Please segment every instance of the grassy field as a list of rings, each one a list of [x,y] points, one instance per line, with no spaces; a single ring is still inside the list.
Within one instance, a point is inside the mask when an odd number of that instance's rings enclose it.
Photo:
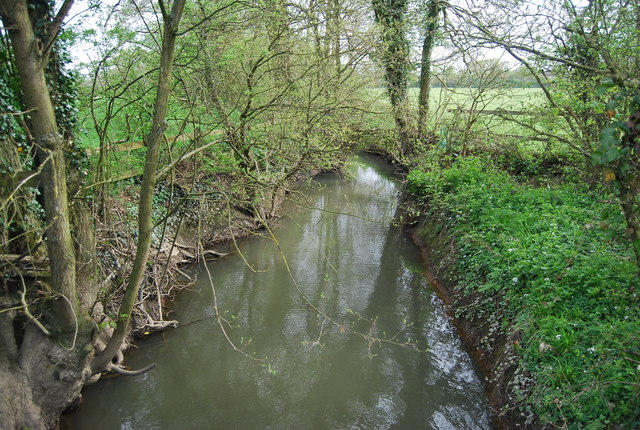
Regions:
[[[477,97],[481,109],[509,109],[513,110],[524,109],[530,106],[538,106],[546,101],[542,90],[538,88],[505,88],[482,90],[475,88],[451,88],[433,87],[430,93],[430,110],[437,111],[456,108],[462,106],[468,108]],[[390,106],[385,88],[373,88],[369,90],[369,94],[375,102],[374,106],[379,107],[383,110],[388,110]],[[409,88],[408,95],[411,107],[417,111],[419,88]]]
[[[439,129],[461,115],[452,111],[461,110],[503,110],[522,111],[539,106],[545,102],[544,95],[540,89],[532,88],[509,88],[480,91],[475,88],[432,88],[430,96],[430,122],[433,129]],[[131,115],[120,115],[112,120],[109,131],[109,139],[111,143],[121,142],[142,141],[149,130],[138,114],[134,120]],[[373,88],[368,90],[367,97],[371,98],[370,111],[367,122],[371,128],[393,128],[394,124],[389,101],[384,88]],[[99,147],[99,139],[89,112],[85,110],[80,111],[81,131],[79,138],[81,146],[88,149]],[[187,115],[177,109],[169,114],[167,136],[177,135],[181,130],[180,121],[176,119]],[[410,109],[414,116],[417,112],[418,88],[409,88]],[[483,121],[496,122],[495,116],[479,114]],[[98,108],[96,112],[99,119],[104,116],[103,109]],[[150,113],[146,115],[151,119]]]
[[[533,106],[538,106],[544,102],[544,95],[541,89],[537,88],[514,88],[492,89],[483,91],[476,88],[432,88],[430,95],[430,108],[435,112],[447,109],[455,109],[459,107],[468,108],[475,103],[477,109],[488,110],[495,110],[499,109],[512,110],[525,110]],[[417,105],[417,101],[419,92],[418,88],[411,88],[409,95],[413,103]]]
[[[430,114],[429,121],[432,128],[437,129],[455,119],[457,110],[499,110],[522,111],[537,107],[545,103],[544,95],[541,89],[535,88],[509,88],[485,90],[480,90],[476,88],[432,88],[430,95]],[[389,102],[384,88],[369,89],[369,94],[373,101],[371,107],[372,113],[370,121],[374,128],[392,128],[394,124]],[[409,88],[410,111],[412,115],[417,116],[419,88]],[[476,114],[484,121],[496,121],[495,116],[490,115]],[[468,116],[468,112],[463,114]]]
[[[113,178],[124,178],[141,173],[144,163],[146,150],[143,143],[149,132],[151,124],[152,113],[140,108],[142,112],[134,115],[135,109],[130,107],[128,112],[124,110],[120,112],[109,121],[105,141],[111,149],[104,164],[107,176]],[[167,119],[166,139],[162,148],[161,162],[165,163],[173,159],[190,147],[191,142],[189,136],[193,135],[194,126],[183,119],[191,117],[180,105],[173,105],[170,109]],[[78,136],[79,145],[88,151],[91,176],[94,172],[98,163],[100,140],[89,109],[80,110],[80,127],[81,131]],[[102,123],[106,113],[103,105],[97,107],[95,112],[97,120]],[[210,135],[204,138],[206,142],[214,138]]]
[[[506,146],[516,148],[520,151],[539,155],[550,152],[567,154],[573,151],[566,145],[556,141],[550,142],[544,134],[567,135],[567,127],[560,116],[544,109],[546,99],[542,90],[538,88],[505,88],[485,90],[474,88],[432,88],[430,96],[430,109],[427,128],[442,146],[447,146],[452,153],[466,153],[480,147],[482,151],[492,148],[503,151]],[[369,89],[369,95],[372,99],[371,112],[366,119],[367,126],[374,129],[393,130],[395,125],[389,101],[384,88]],[[417,118],[419,88],[411,88],[409,92],[410,107],[409,116]],[[537,131],[522,125],[522,123],[533,125]],[[498,111],[505,111],[506,115],[500,115]]]
[[[144,140],[150,131],[152,116],[152,112],[145,112],[143,113],[131,111],[118,114],[111,119],[108,126],[108,131],[107,135],[109,144],[119,144]],[[88,109],[81,109],[79,114],[81,131],[78,137],[81,147],[91,150],[99,148],[100,142],[99,136],[94,125],[91,113]],[[174,106],[170,111],[167,118],[167,130],[165,135],[168,137],[175,136],[180,134],[193,132],[193,127],[180,118],[189,118],[188,113],[179,107]],[[97,106],[95,113],[99,122],[103,121],[105,114],[105,110],[104,106]]]
[[[430,97],[430,127],[442,140],[453,141],[453,135],[462,129],[465,142],[480,138],[486,141],[488,136],[528,136],[526,130],[495,115],[476,112],[501,110],[524,111],[545,103],[541,89],[521,88],[497,89],[481,91],[475,88],[433,88]],[[142,141],[148,132],[149,124],[144,118],[150,119],[150,113],[138,114],[125,114],[121,113],[110,121],[108,141],[111,145]],[[384,88],[373,88],[368,90],[366,95],[370,100],[370,112],[365,115],[365,123],[367,127],[377,129],[394,129],[394,122],[389,101]],[[125,151],[112,151],[107,162],[109,174],[116,177],[126,176],[135,170],[140,170],[143,165],[145,148]],[[89,111],[80,111],[81,131],[79,135],[80,146],[90,151],[90,164],[94,166],[97,162],[96,150],[100,142]],[[169,114],[166,135],[170,144],[173,136],[194,131],[192,127],[184,125],[178,118],[188,117],[187,112],[182,112],[180,106],[174,106]],[[418,88],[411,88],[409,94],[413,115],[417,112]],[[101,106],[95,111],[99,120],[106,114]],[[175,149],[183,148],[186,143],[176,143]]]

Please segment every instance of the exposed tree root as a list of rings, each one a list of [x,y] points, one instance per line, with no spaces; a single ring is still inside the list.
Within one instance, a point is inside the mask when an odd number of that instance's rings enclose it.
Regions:
[[[156,363],[153,363],[141,369],[135,370],[128,370],[121,367],[115,364],[109,363],[104,371],[117,373],[121,375],[130,376],[135,376],[140,375],[156,367]]]

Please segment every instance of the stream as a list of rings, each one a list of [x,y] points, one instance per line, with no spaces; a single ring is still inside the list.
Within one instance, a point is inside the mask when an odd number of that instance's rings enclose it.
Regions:
[[[444,305],[426,281],[419,251],[393,221],[397,210],[400,185],[388,165],[374,157],[363,156],[349,165],[347,178],[326,172],[302,187],[304,196],[294,193],[281,212],[287,214],[272,230],[278,242],[264,236],[238,242],[238,251],[219,261],[208,263],[209,273],[200,266],[196,286],[180,295],[169,318],[181,321],[181,326],[141,341],[126,356],[125,364],[135,369],[156,361],[158,367],[138,377],[110,377],[84,389],[82,407],[65,419],[67,429],[489,429],[493,419],[481,375],[445,313]],[[217,324],[213,289],[220,314],[226,321],[224,333]],[[242,352],[234,351],[225,334]]]

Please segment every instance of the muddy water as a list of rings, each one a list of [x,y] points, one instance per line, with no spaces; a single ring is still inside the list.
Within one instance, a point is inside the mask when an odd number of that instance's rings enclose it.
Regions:
[[[362,159],[350,166],[351,178],[343,178],[325,173],[305,189],[306,199],[295,197],[301,205],[291,204],[286,212],[290,214],[274,231],[279,247],[269,238],[255,238],[239,243],[239,253],[209,265],[220,314],[230,323],[224,326],[231,341],[252,359],[234,350],[217,324],[212,287],[206,272],[201,269],[197,286],[180,297],[172,317],[181,321],[183,326],[148,339],[127,356],[126,364],[133,368],[157,361],[158,367],[143,376],[110,378],[84,390],[84,401],[78,412],[69,417],[69,428],[84,429],[489,429],[491,417],[482,379],[445,314],[442,303],[424,280],[419,252],[392,222],[397,209],[398,184],[385,166],[374,159]]]

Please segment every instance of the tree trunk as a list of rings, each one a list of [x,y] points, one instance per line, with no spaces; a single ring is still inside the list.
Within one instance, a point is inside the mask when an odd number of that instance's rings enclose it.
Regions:
[[[282,86],[291,84],[291,45],[293,44],[292,35],[290,27],[290,18],[288,14],[286,1],[282,0],[270,0],[265,3],[264,13],[271,17],[267,22],[267,33],[271,41],[272,51],[277,54],[276,60],[277,68],[275,72],[276,78],[282,82]]]
[[[429,0],[427,5],[426,18],[425,33],[422,50],[421,63],[420,88],[418,106],[418,132],[420,139],[424,140],[426,135],[429,107],[429,100],[431,76],[431,58],[435,40],[439,25],[438,19],[441,6],[439,0]]]
[[[99,293],[100,283],[98,279],[98,264],[96,254],[96,232],[90,206],[83,201],[76,201],[72,208],[72,223],[75,229],[75,234],[76,270],[76,277],[77,289],[81,305],[84,309],[91,310],[97,299]]]
[[[65,14],[71,5],[71,0],[65,1],[56,19],[52,21],[50,16],[42,17],[48,10],[39,10],[36,19],[44,19],[48,33],[39,37],[35,33],[26,0],[0,0],[0,13],[3,25],[9,35],[21,84],[23,109],[29,111],[29,131],[33,137],[41,170],[40,177],[47,226],[46,231],[48,254],[51,267],[50,282],[54,300],[41,302],[38,316],[43,322],[36,321],[27,308],[26,288],[23,284],[22,306],[13,311],[0,313],[0,350],[0,425],[10,428],[26,428],[43,429],[57,426],[60,414],[79,393],[86,378],[87,358],[92,346],[93,326],[81,306],[77,296],[75,252],[71,235],[66,174],[65,141],[60,134],[45,74],[49,53]],[[6,292],[0,299],[14,303],[20,301],[16,295]]]
[[[376,20],[380,27],[382,35],[382,59],[385,70],[385,77],[387,85],[387,90],[391,104],[394,118],[400,139],[401,153],[406,156],[412,152],[412,142],[413,136],[407,103],[407,90],[408,74],[410,67],[410,49],[406,34],[406,22],[405,17],[407,9],[407,0],[373,0],[372,4]]]
[[[334,57],[335,75],[339,82],[342,67],[341,60],[341,5],[340,0],[331,0],[331,2],[329,10],[330,16],[328,20],[328,36],[331,41],[331,55]]]
[[[629,119],[625,124],[627,131],[623,139],[623,143],[627,150],[629,167],[624,169],[619,169],[618,176],[620,187],[620,204],[625,218],[630,240],[635,254],[637,267],[640,269],[640,205],[638,202],[638,190],[640,190],[640,110],[637,110]],[[640,277],[640,270],[638,274]]]
[[[45,78],[46,53],[43,51],[42,42],[35,36],[29,16],[27,2],[3,0],[0,4],[0,8],[4,25],[8,30],[14,51],[15,59],[21,82],[25,107],[31,111],[31,132],[37,145],[37,157],[42,167],[41,178],[46,217],[48,227],[46,231],[48,252],[51,263],[51,285],[54,291],[66,297],[73,308],[63,303],[59,308],[64,318],[62,322],[64,326],[75,323],[73,313],[79,311],[79,304],[76,292],[75,257],[70,228],[66,176],[66,164],[64,152],[64,141],[58,130],[54,110]]]
[[[632,181],[621,181],[620,189],[620,204],[623,211],[628,229],[629,236],[636,259],[636,264],[640,270],[640,218],[638,214],[637,193],[634,191],[640,189],[640,182],[637,177]],[[637,273],[640,275],[640,271]]]
[[[157,167],[160,145],[166,126],[165,121],[166,117],[177,31],[186,0],[175,0],[168,15],[163,2],[159,0],[163,15],[163,42],[161,54],[160,73],[154,111],[152,129],[147,141],[147,149],[141,189],[138,216],[138,239],[135,259],[119,314],[118,325],[105,349],[92,363],[92,371],[97,374],[105,369],[119,350],[127,334],[133,308],[138,292],[146,271],[153,230],[152,209],[153,198],[156,182]]]

